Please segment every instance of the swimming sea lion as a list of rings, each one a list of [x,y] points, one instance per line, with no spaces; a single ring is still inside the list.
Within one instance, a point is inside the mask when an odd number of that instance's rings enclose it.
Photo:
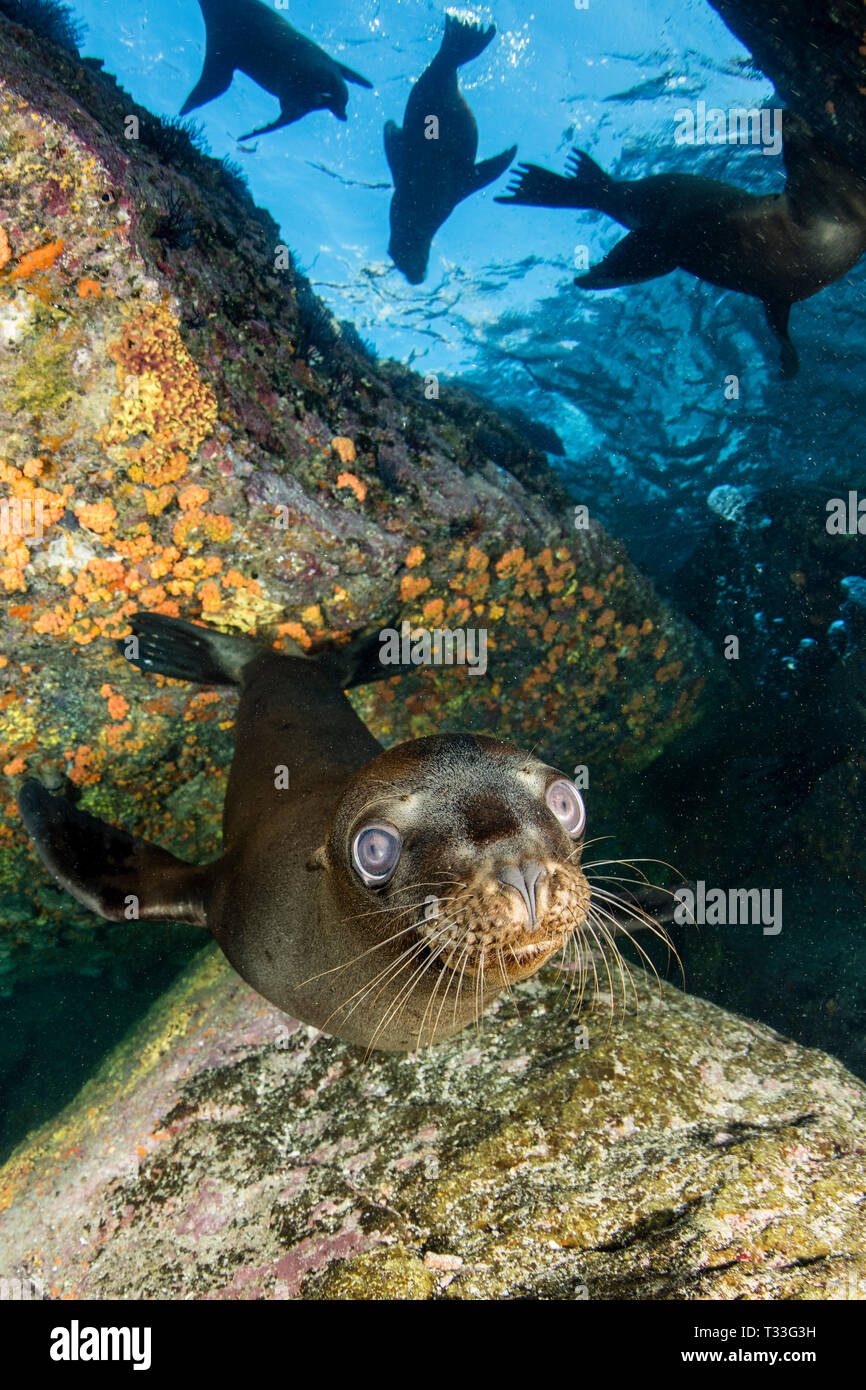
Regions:
[[[279,98],[281,106],[280,118],[239,138],[243,140],[289,125],[313,110],[328,109],[345,122],[348,97],[347,81],[371,89],[371,82],[328,54],[260,0],[199,0],[206,26],[206,53],[201,77],[181,108],[182,116],[225,93],[236,69],[245,73],[259,85]]]
[[[406,106],[403,129],[390,120],[385,125],[385,148],[395,187],[390,213],[391,236],[388,254],[412,285],[425,279],[432,238],[460,201],[475,193],[500,176],[513,161],[517,146],[475,165],[479,135],[475,119],[458,86],[457,68],[483,53],[497,31],[449,13],[439,52],[413,87]]]
[[[343,687],[394,671],[365,669],[357,646],[316,659],[281,654],[254,641],[157,614],[139,613],[131,621],[136,638],[117,643],[139,669],[211,684],[239,683],[241,692],[223,822],[223,856],[207,866],[197,867],[92,816],[29,779],[18,794],[22,818],[46,866],[77,900],[110,921],[175,919],[207,927],[241,977],[287,1014],[364,1047],[403,1051],[447,1037],[474,1019],[503,990],[532,974],[556,952],[570,950],[586,971],[586,942],[612,936],[600,918],[589,928],[589,888],[579,865],[585,827],[584,803],[569,777],[524,752],[489,737],[444,733],[383,750],[351,708]]]
[[[574,280],[584,289],[607,289],[636,283],[664,275],[679,267],[715,285],[753,295],[763,302],[768,320],[781,345],[782,378],[794,377],[800,363],[787,329],[791,305],[814,294],[848,272],[866,250],[866,184],[842,159],[837,151],[800,118],[786,111],[783,118],[783,152],[788,181],[782,194],[758,195],[719,181],[686,174],[659,175],[636,180],[617,180],[604,171],[585,153],[574,149],[568,164],[568,178],[534,165],[521,165],[511,188],[497,202],[600,210],[632,230],[598,265]]]

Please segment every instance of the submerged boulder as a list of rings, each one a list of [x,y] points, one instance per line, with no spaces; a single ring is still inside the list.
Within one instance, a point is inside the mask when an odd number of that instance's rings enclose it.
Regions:
[[[604,1299],[851,1298],[866,1287],[866,1212],[862,1203],[866,1110],[863,1086],[835,1060],[670,987],[652,988],[638,978],[631,1003],[603,998],[588,1018],[574,1018],[560,979],[551,971],[518,988],[519,1017],[507,999],[489,1009],[482,1026],[421,1055],[373,1055],[318,1035],[263,1003],[208,947],[58,1118],[26,1139],[0,1171],[0,1269],[51,1298]]]
[[[315,648],[378,627],[485,629],[489,637],[486,675],[461,667],[429,668],[357,693],[358,706],[384,742],[462,726],[534,746],[557,766],[588,765],[595,796],[655,758],[705,706],[704,680],[716,662],[692,626],[667,607],[602,527],[567,504],[547,460],[515,423],[462,393],[372,356],[349,325],[338,323],[312,292],[270,216],[254,207],[238,172],[200,154],[192,126],[159,120],[133,102],[99,65],[11,23],[1,13],[0,154],[0,763],[0,983],[61,966],[60,940],[92,964],[150,948],[78,909],[37,869],[13,800],[25,774],[75,784],[86,807],[192,860],[216,855],[235,696],[138,675],[114,648],[133,611],[142,607]]]
[[[730,28],[751,51],[759,67],[770,77],[783,101],[836,144],[852,166],[866,178],[866,127],[864,123],[866,84],[866,31],[862,5],[845,0],[840,3],[815,5],[814,0],[710,0]]]

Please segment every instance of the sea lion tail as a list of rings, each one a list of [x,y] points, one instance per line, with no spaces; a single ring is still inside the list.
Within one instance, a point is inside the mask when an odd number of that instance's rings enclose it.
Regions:
[[[222,633],[215,629],[157,613],[138,611],[129,619],[134,635],[119,639],[116,644],[121,653],[134,665],[143,671],[203,684],[236,685],[242,682],[244,668],[265,649],[264,644],[252,638]],[[299,648],[292,654],[303,655]]]
[[[167,851],[83,811],[62,795],[52,795],[35,779],[27,779],[18,794],[18,806],[23,821],[45,866],[78,901],[104,918],[117,922],[143,920],[181,921],[206,927],[209,870],[180,860]]]
[[[445,31],[438,56],[456,68],[478,57],[491,42],[496,32],[496,25],[490,25],[486,30],[482,24],[462,17],[458,14],[451,12],[446,14]]]

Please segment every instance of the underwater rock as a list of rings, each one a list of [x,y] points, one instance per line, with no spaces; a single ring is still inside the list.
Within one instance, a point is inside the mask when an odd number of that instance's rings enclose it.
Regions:
[[[861,666],[866,642],[866,578],[854,575],[841,578],[840,586],[845,597],[840,605],[840,616],[831,623],[827,631],[828,642],[844,662],[849,662],[854,658],[859,658]]]
[[[846,595],[846,601],[851,603],[860,610],[866,610],[866,578],[858,575],[844,577],[841,581],[841,586]]]
[[[0,227],[8,254],[0,272],[0,593],[0,845],[0,990],[25,971],[67,969],[70,950],[92,964],[164,949],[164,937],[114,928],[76,910],[35,867],[13,800],[25,774],[74,784],[87,808],[194,861],[216,854],[235,697],[229,692],[141,679],[112,647],[134,609],[152,609],[315,648],[382,625],[487,628],[490,658],[484,681],[468,679],[467,669],[425,670],[358,692],[358,707],[384,743],[460,726],[532,746],[556,766],[588,765],[596,797],[650,761],[699,716],[720,665],[694,628],[665,605],[615,541],[592,520],[580,530],[543,452],[493,409],[392,363],[376,363],[316,298],[269,215],[255,208],[237,173],[201,153],[195,127],[159,120],[132,101],[98,62],[79,59],[0,16],[2,128],[0,132]],[[177,208],[172,235],[166,235],[166,209]]]
[[[481,1036],[465,1035],[417,1056],[377,1054],[365,1063],[360,1052],[288,1020],[252,993],[210,948],[203,952],[60,1116],[27,1139],[0,1171],[0,1266],[8,1276],[42,1281],[45,1297],[417,1299],[543,1298],[758,1299],[848,1298],[866,1279],[866,1211],[861,1200],[866,1113],[863,1085],[833,1059],[666,985],[659,991],[637,980],[637,1010],[601,1009],[575,1024],[556,973],[547,972],[518,988],[519,1019],[507,999],[486,1013]]]
[[[771,519],[755,508],[755,488],[723,484],[713,488],[707,497],[707,507],[723,520],[730,522],[738,526],[763,528],[772,524]]]
[[[759,67],[772,79],[784,104],[803,116],[815,129],[834,141],[854,168],[866,178],[866,127],[863,120],[863,93],[866,86],[866,58],[862,6],[852,3],[816,5],[813,0],[710,0],[729,27],[751,51]]]

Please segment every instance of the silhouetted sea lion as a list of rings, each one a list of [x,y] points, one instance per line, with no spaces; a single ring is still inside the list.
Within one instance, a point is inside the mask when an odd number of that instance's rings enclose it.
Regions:
[[[200,868],[96,818],[29,779],[18,794],[22,817],[46,866],[80,902],[111,921],[175,919],[207,927],[239,974],[266,998],[294,1017],[367,1048],[408,1049],[449,1036],[477,1017],[500,991],[532,974],[557,951],[571,953],[579,974],[589,968],[590,944],[611,941],[613,918],[590,908],[588,884],[579,866],[586,818],[581,797],[567,776],[506,743],[488,737],[448,734],[414,740],[384,752],[352,709],[343,687],[394,672],[392,667],[373,670],[364,644],[313,659],[281,654],[254,641],[157,614],[139,613],[131,620],[136,637],[117,644],[139,668],[181,679],[242,686],[224,813],[222,858]]]
[[[225,93],[238,69],[281,100],[280,118],[239,138],[246,139],[287,126],[313,110],[328,109],[345,122],[348,97],[346,80],[370,89],[372,83],[328,54],[260,0],[199,0],[206,26],[206,53],[201,77],[181,108],[181,116]]]
[[[385,148],[395,187],[390,213],[391,236],[388,254],[412,285],[422,282],[426,274],[432,238],[459,202],[491,183],[507,169],[516,154],[517,146],[475,165],[479,135],[475,119],[458,86],[458,67],[480,55],[492,40],[497,30],[448,14],[439,52],[413,87],[406,106],[403,129],[390,120],[385,125]]]
[[[780,341],[783,379],[795,376],[800,362],[787,330],[791,304],[815,294],[851,269],[866,249],[866,185],[827,141],[816,135],[802,119],[786,111],[783,120],[783,154],[788,178],[783,193],[760,196],[719,181],[686,174],[659,175],[631,181],[612,178],[581,150],[572,151],[566,178],[534,165],[521,165],[509,192],[495,201],[543,206],[599,209],[631,230],[600,263],[574,281],[584,289],[607,289],[641,282],[666,274],[678,267],[714,284],[762,299],[770,326]]]

